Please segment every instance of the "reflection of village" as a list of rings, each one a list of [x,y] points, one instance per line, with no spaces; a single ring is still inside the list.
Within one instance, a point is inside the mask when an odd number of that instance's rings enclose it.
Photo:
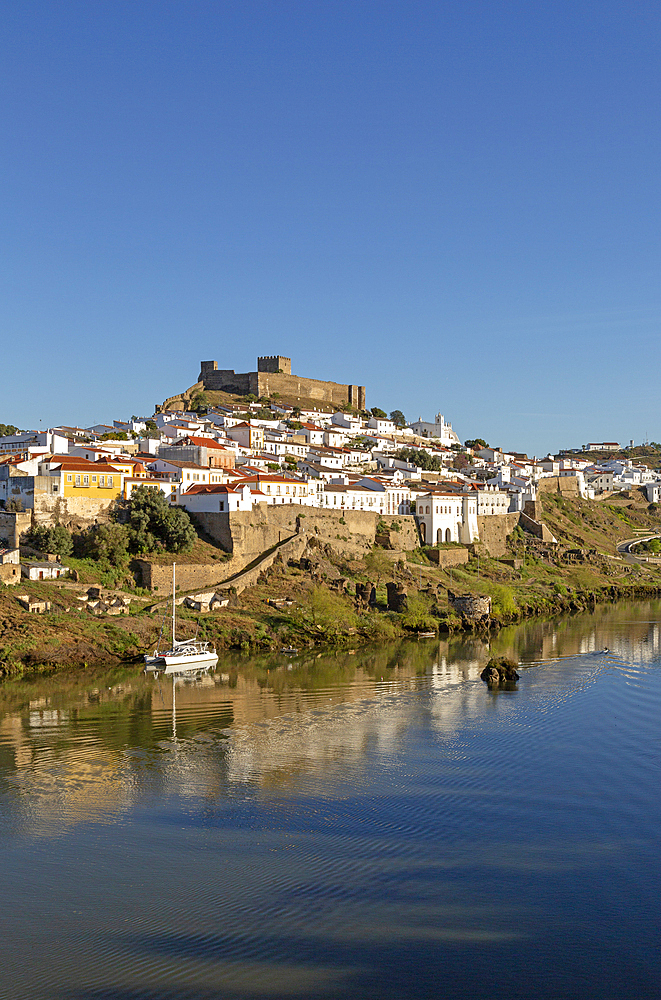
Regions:
[[[494,710],[517,704],[511,696],[489,693],[478,677],[490,655],[510,655],[535,672],[531,677],[538,692],[560,673],[568,691],[605,670],[643,666],[661,658],[660,602],[621,605],[569,620],[529,622],[487,638],[478,636],[393,646],[296,659],[227,660],[217,672],[191,682],[149,679],[139,674],[120,684],[58,692],[56,679],[30,687],[30,702],[5,708],[0,700],[0,790],[6,822],[28,823],[35,833],[83,821],[111,821],[147,795],[198,797],[211,803],[242,784],[259,788],[342,795],[343,782],[350,773],[354,789],[368,779],[376,758],[397,765],[397,757],[418,726],[432,726],[442,737]]]

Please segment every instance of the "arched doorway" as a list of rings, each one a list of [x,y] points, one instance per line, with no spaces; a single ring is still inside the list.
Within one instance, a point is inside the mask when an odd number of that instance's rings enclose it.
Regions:
[[[452,540],[451,533],[451,529],[447,527],[445,534],[445,541],[447,542],[451,542]]]
[[[444,529],[440,528],[437,531],[437,544],[441,544],[443,541],[443,530]]]
[[[419,526],[420,530],[421,540],[424,545],[426,541],[426,525],[424,521],[421,521]]]

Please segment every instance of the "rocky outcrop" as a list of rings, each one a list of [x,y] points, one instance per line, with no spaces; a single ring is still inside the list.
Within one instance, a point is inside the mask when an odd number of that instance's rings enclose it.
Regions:
[[[481,678],[490,688],[505,687],[514,685],[519,678],[516,668],[518,664],[514,661],[506,657],[496,657],[490,659],[487,665],[481,673]]]

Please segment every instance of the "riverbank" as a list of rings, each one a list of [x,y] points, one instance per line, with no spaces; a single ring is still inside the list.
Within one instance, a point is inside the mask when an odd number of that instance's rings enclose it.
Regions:
[[[467,563],[442,567],[434,550],[420,549],[404,553],[376,547],[362,559],[351,559],[334,551],[330,544],[310,546],[298,561],[276,562],[256,584],[239,595],[231,594],[228,608],[202,615],[182,607],[178,610],[179,638],[199,637],[211,641],[221,653],[233,650],[268,652],[291,646],[298,649],[333,647],[347,649],[429,633],[450,635],[463,632],[491,633],[522,621],[593,610],[597,605],[621,600],[654,598],[661,595],[661,565],[631,561],[616,551],[619,542],[637,532],[653,532],[661,526],[658,514],[639,502],[601,503],[551,496],[544,499],[544,519],[559,542],[550,546],[517,528],[507,540],[507,550],[496,558],[479,545],[471,548]],[[0,678],[94,667],[103,664],[137,663],[156,645],[164,612],[151,610],[152,599],[133,589],[128,615],[94,618],[78,599],[84,586],[60,582],[32,582],[19,589],[51,603],[51,611],[44,615],[28,614],[17,602],[13,588],[0,587]],[[491,597],[491,615],[487,622],[471,622],[457,613],[452,604],[455,593]],[[402,599],[396,611],[388,600],[387,584],[395,584]]]

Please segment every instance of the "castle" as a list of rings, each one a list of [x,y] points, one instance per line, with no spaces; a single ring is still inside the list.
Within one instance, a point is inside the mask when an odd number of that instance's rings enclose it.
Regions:
[[[349,403],[358,410],[364,410],[366,406],[365,387],[319,380],[291,375],[291,359],[280,355],[257,357],[257,372],[239,373],[229,369],[219,369],[215,361],[202,361],[198,382],[202,384],[204,390],[226,392],[244,396],[252,393],[257,397],[268,396],[278,392],[282,397],[311,399],[336,406]]]

